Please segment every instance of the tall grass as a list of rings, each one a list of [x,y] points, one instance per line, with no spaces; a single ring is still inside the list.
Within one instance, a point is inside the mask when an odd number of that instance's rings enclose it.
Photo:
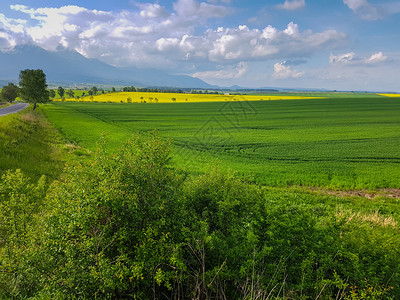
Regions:
[[[30,107],[18,113],[0,117],[0,175],[9,169],[20,169],[26,174],[36,180],[42,175],[45,175],[52,179],[56,178],[61,171],[63,166],[63,154],[59,145],[61,142],[61,136],[58,132],[44,116],[40,108],[33,112]]]

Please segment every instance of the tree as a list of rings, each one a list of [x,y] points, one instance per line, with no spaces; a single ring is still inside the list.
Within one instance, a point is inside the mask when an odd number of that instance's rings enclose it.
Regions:
[[[94,95],[96,95],[98,91],[98,89],[95,85],[94,87],[91,88],[93,89],[91,89]]]
[[[5,101],[10,102],[14,101],[18,95],[18,86],[12,83],[8,83],[8,85],[3,87],[0,95],[0,99]]]
[[[65,91],[63,88],[64,87],[59,86],[57,90],[60,97],[61,99],[64,95]]]
[[[35,110],[38,103],[44,103],[49,101],[49,93],[47,90],[46,76],[41,69],[33,70],[27,69],[21,71],[19,77],[19,87],[20,85],[19,94],[20,98],[29,103],[33,103],[33,110]]]
[[[75,96],[74,91],[73,90],[70,90],[66,91],[66,93],[70,98],[74,98]]]
[[[49,93],[50,98],[54,98],[56,95],[56,94],[55,90],[51,89],[50,88]]]

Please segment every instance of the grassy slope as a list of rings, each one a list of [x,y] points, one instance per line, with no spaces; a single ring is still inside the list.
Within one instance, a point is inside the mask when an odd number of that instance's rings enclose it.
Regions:
[[[61,140],[61,136],[53,126],[48,122],[40,108],[33,112],[30,107],[18,113],[0,117],[0,175],[7,169],[20,169],[30,177],[37,179],[43,174],[47,175],[50,179],[55,179],[60,173],[62,169],[64,156],[59,146]]]
[[[175,146],[175,159],[178,165],[193,172],[202,172],[210,165],[219,164],[225,169],[231,169],[264,184],[280,186],[293,185],[307,185],[340,188],[363,188],[400,187],[400,107],[400,100],[376,96],[364,97],[279,101],[204,103],[115,104],[69,103],[55,103],[45,107],[45,111],[49,118],[67,138],[92,150],[103,132],[109,133],[111,147],[117,146],[134,132],[141,131],[150,131],[156,128],[163,136],[173,138]]]

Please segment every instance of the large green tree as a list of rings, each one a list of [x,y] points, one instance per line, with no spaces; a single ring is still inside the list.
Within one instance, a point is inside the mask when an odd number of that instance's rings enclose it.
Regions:
[[[8,83],[8,85],[3,87],[1,92],[0,95],[0,100],[11,102],[15,100],[18,95],[18,86],[12,83]]]
[[[35,110],[38,103],[44,103],[49,101],[49,93],[47,89],[46,76],[41,69],[33,70],[27,69],[21,71],[19,77],[19,87],[20,85],[19,94],[20,98],[25,101],[33,104],[33,110]]]

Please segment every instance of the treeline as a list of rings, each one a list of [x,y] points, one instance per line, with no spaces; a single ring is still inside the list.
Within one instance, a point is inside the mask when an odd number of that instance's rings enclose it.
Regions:
[[[141,92],[162,93],[186,93],[203,94],[201,93],[208,94],[217,94],[220,92],[216,91],[212,91],[197,89],[183,89],[163,88],[150,88],[144,87],[142,88],[133,86],[129,86],[127,87],[123,87],[122,90],[124,92]]]
[[[123,87],[122,90],[124,92],[143,92],[162,93],[183,93],[185,92],[181,89],[172,89],[168,88],[164,89],[160,88],[149,88],[143,87],[143,88],[131,86],[127,87]]]
[[[66,96],[70,98],[75,98],[79,99],[81,97],[97,95],[99,93],[103,94],[106,93],[112,92],[116,92],[115,88],[112,88],[111,91],[106,91],[102,89],[99,89],[95,86],[87,90],[75,90],[69,89],[67,90],[60,86],[56,89],[50,89],[49,92],[50,98],[54,98],[57,97],[57,93],[59,98],[64,99],[65,99],[65,95]]]
[[[110,154],[102,144],[94,158],[67,165],[62,178],[47,189],[44,177],[34,184],[18,170],[5,172],[0,182],[0,298],[31,298],[165,299],[400,299],[400,258],[399,251],[400,239],[396,225],[362,222],[326,205],[314,196],[271,193],[268,189],[244,182],[232,175],[213,170],[204,175],[190,176],[170,165],[170,144],[156,136],[130,139],[120,150]]]

